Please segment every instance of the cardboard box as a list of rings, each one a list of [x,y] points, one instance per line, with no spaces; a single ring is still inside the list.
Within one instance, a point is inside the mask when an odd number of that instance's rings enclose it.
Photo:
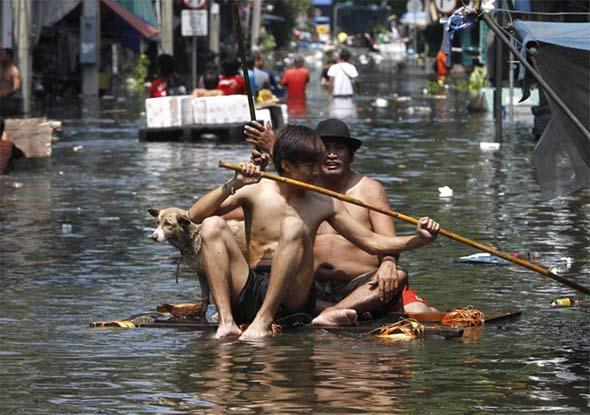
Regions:
[[[180,126],[193,124],[193,118],[192,103],[193,97],[190,95],[184,95],[182,96],[176,96],[152,98],[146,99],[146,114],[147,126],[151,128]]]

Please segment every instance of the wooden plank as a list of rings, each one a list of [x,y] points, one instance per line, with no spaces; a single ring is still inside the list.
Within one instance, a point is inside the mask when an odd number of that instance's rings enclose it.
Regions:
[[[309,315],[307,320],[303,319],[304,324],[297,324],[293,326],[284,325],[280,329],[285,332],[299,330],[324,330],[336,333],[367,334],[372,330],[386,324],[394,323],[402,316],[398,314],[390,314],[383,319],[361,321],[357,326],[314,326],[305,321],[310,321]],[[175,319],[173,318],[164,320],[142,321],[138,318],[134,323],[136,328],[165,328],[191,330],[206,331],[212,331],[217,329],[217,324],[209,323],[205,321],[186,319]],[[424,324],[424,333],[427,335],[437,335],[446,338],[454,338],[463,336],[463,329],[443,326],[439,324]],[[117,327],[116,324],[103,325],[99,322],[92,322],[89,327]],[[136,319],[131,318],[126,321],[132,321]],[[292,324],[294,319],[290,318]]]

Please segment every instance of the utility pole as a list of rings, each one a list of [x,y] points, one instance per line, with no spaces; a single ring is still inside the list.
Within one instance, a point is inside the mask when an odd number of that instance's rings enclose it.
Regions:
[[[495,59],[494,66],[495,67],[494,74],[494,108],[495,130],[495,137],[497,142],[502,142],[503,131],[502,108],[502,70],[503,66],[502,57],[502,52],[503,46],[498,36],[496,36],[494,44]],[[498,24],[501,28],[503,24],[503,14],[498,12]],[[498,6],[500,9],[503,5],[501,0],[498,0]]]
[[[83,108],[91,113],[95,112],[98,108],[99,76],[100,54],[100,0],[83,0],[82,9],[82,14],[80,24],[80,63],[82,70],[82,88]]]
[[[215,55],[215,61],[216,65],[219,65],[220,39],[220,12],[219,3],[211,2],[209,12],[209,48],[211,52]]]
[[[257,46],[260,35],[261,8],[262,0],[253,0],[252,13],[252,17],[251,40],[251,45],[250,49],[255,50]]]
[[[173,22],[174,24],[173,5],[175,3],[171,0],[161,0],[161,41],[159,49],[159,54],[165,54],[174,55]]]
[[[30,44],[30,35],[29,31],[32,26],[32,0],[21,0],[17,2],[17,43],[18,47],[17,66],[19,68],[21,77],[21,88],[23,100],[23,110],[25,115],[29,115],[31,111],[32,71],[32,58]]]

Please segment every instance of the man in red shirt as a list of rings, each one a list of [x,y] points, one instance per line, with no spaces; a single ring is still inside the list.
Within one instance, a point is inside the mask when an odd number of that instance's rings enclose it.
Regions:
[[[292,99],[305,100],[305,90],[306,86],[309,81],[309,71],[303,67],[304,60],[300,57],[296,57],[294,62],[296,66],[286,71],[280,84],[287,86],[287,98],[291,100]]]

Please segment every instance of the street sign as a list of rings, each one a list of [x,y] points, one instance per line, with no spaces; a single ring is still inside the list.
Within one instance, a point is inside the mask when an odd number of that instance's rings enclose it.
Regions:
[[[439,12],[444,14],[448,14],[454,11],[457,7],[457,0],[435,0],[434,2],[435,6]]]
[[[207,10],[182,10],[181,15],[181,32],[182,36],[206,36],[208,32]]]

